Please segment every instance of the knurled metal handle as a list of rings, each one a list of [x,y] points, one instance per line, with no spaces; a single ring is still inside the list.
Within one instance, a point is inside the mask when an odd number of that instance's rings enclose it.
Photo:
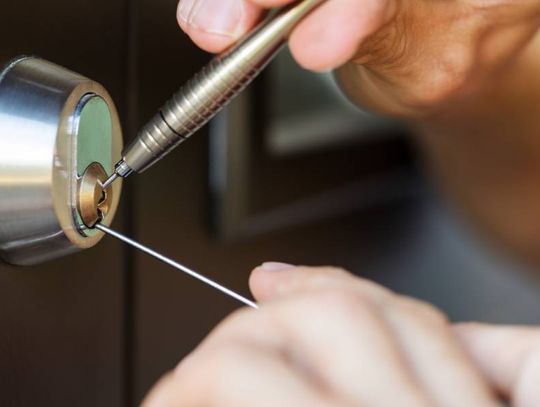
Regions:
[[[249,84],[273,58],[285,43],[289,34],[296,24],[325,0],[305,0],[275,12],[234,48],[215,58],[180,89],[141,130],[137,138],[125,151],[123,161],[134,171],[141,172],[151,166],[192,135],[209,121]]]

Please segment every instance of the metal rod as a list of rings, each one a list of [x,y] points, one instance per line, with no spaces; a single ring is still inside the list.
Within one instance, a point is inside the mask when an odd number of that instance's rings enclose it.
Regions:
[[[95,227],[101,231],[118,239],[172,267],[189,275],[216,289],[255,309],[258,309],[258,305],[254,302],[233,291],[185,266],[170,259],[159,253],[113,230],[101,224],[97,224]]]
[[[102,185],[103,190],[107,189],[115,180],[119,177],[117,173],[113,172],[109,177]]]

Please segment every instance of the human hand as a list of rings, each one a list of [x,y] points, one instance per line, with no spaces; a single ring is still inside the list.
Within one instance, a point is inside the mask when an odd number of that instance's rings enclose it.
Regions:
[[[307,69],[320,70],[339,69],[338,78],[349,97],[361,105],[387,114],[410,117],[431,114],[491,83],[497,75],[529,41],[538,29],[540,18],[540,0],[524,0],[329,0],[299,24],[292,34],[289,43],[292,52],[298,62]],[[197,45],[210,52],[219,52],[234,43],[256,23],[265,8],[283,6],[292,0],[180,0],[178,11],[178,23]]]
[[[146,401],[145,406],[191,405],[234,406],[325,406],[329,405],[426,406],[434,405],[455,406],[496,406],[495,392],[514,397],[517,406],[532,406],[540,397],[540,331],[529,329],[491,328],[474,325],[451,326],[441,312],[426,303],[396,294],[378,285],[333,268],[288,267],[279,271],[268,271],[279,265],[272,264],[254,270],[250,285],[261,306],[259,310],[240,310],[221,323],[207,339],[171,373],[158,384]],[[481,367],[487,379],[483,378],[477,365]],[[467,355],[463,343],[472,356]]]

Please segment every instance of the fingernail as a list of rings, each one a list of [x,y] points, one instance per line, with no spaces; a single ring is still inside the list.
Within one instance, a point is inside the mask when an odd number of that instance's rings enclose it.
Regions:
[[[209,33],[214,34],[232,36],[236,36],[244,13],[243,4],[243,0],[181,0],[179,7],[179,18],[191,27],[203,30]]]
[[[290,269],[296,267],[294,266],[286,263],[276,262],[265,262],[259,267],[265,271],[272,272],[282,271],[286,269]]]

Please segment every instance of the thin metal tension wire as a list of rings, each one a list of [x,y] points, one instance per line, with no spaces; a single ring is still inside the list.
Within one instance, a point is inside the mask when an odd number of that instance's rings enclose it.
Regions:
[[[168,265],[193,277],[201,281],[247,305],[258,310],[258,305],[254,302],[231,290],[208,278],[174,261],[139,243],[105,226],[101,224],[97,224],[95,227],[103,232],[112,236],[155,258]]]

